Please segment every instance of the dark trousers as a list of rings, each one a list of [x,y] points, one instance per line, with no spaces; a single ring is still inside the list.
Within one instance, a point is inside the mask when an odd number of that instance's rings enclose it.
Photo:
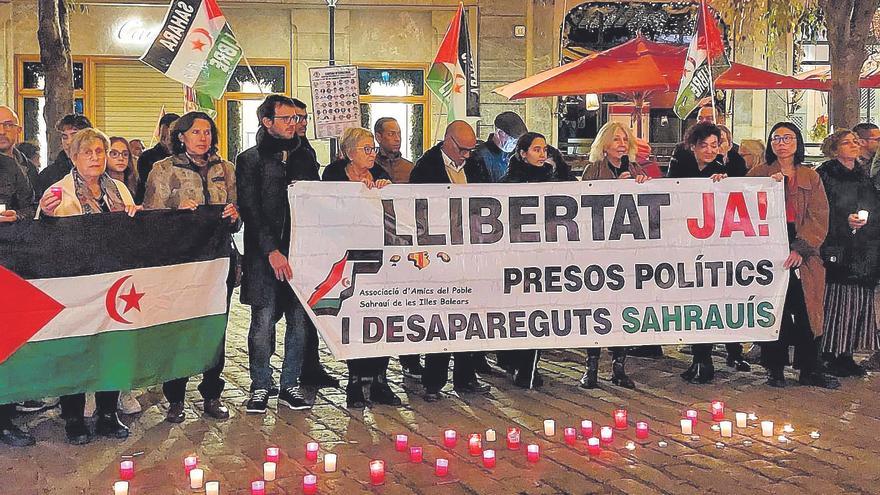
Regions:
[[[369,377],[385,376],[389,361],[389,357],[378,357],[347,360],[346,362],[350,376]]]
[[[628,347],[609,347],[608,350],[612,355],[612,359],[616,359],[620,357],[626,357],[627,353]],[[590,357],[600,357],[602,348],[587,348],[587,355]]]
[[[325,372],[320,362],[319,349],[319,338],[317,330],[310,318],[307,318],[305,324],[303,359],[301,377],[315,376]]]
[[[399,356],[399,361],[402,367],[407,369],[411,368],[416,367],[420,364],[420,355],[405,355]]]
[[[11,424],[11,421],[16,411],[14,402],[9,404],[4,404],[0,405],[0,426],[3,426]]]
[[[453,372],[453,386],[462,386],[476,380],[476,376],[473,365],[471,353],[465,352],[456,354],[445,353],[429,354],[425,355],[425,371],[422,376],[422,383],[428,393],[437,393],[444,387],[448,380],[448,371],[450,359],[454,354],[455,358]]]
[[[693,362],[709,362],[711,359],[711,355],[712,349],[715,344],[692,344]],[[736,359],[741,359],[743,355],[743,346],[739,343],[727,343],[725,346],[729,356],[731,356]]]
[[[66,420],[84,419],[85,397],[84,393],[77,394],[67,395],[60,397],[61,417]],[[96,411],[97,415],[115,413],[117,410],[117,406],[119,395],[119,391],[104,391],[95,393],[96,403]]]
[[[221,377],[225,364],[225,341],[218,362],[211,368],[205,371],[198,389],[203,399],[208,400],[219,399],[221,394],[225,387],[225,382]],[[184,377],[163,383],[163,392],[166,399],[169,403],[181,402],[184,400],[187,384],[190,377]]]
[[[802,373],[810,373],[819,370],[819,351],[821,343],[821,338],[815,338],[812,331],[801,282],[797,275],[792,272],[781,317],[780,335],[778,341],[761,343],[761,361],[763,366],[768,369],[781,369],[790,364],[788,349],[792,344],[795,348],[795,362],[800,368]]]
[[[527,380],[532,381],[534,372],[537,370],[537,364],[540,358],[540,350],[517,350],[515,351],[510,351],[514,354],[511,360],[514,364],[516,377],[519,380]]]

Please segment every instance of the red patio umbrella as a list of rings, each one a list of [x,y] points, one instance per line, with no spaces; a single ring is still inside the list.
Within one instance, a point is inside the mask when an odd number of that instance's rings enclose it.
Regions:
[[[793,77],[810,84],[810,87],[805,89],[812,89],[820,91],[831,91],[831,69],[828,67],[806,71],[798,74]],[[860,76],[859,85],[860,88],[880,88],[880,70],[876,69],[876,63],[874,68],[866,70],[864,67]]]

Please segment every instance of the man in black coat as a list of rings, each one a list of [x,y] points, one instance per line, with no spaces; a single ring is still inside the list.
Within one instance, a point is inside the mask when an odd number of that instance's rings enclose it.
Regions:
[[[451,184],[490,183],[491,178],[484,162],[475,156],[476,136],[470,125],[463,121],[453,121],[446,129],[444,140],[427,151],[416,163],[410,175],[410,184]],[[421,379],[426,390],[425,401],[434,402],[440,399],[440,391],[447,382],[450,353],[438,353],[425,355],[425,369]],[[455,353],[453,376],[453,385],[456,392],[481,393],[489,392],[490,387],[479,382],[475,373],[473,352]]]
[[[292,409],[307,409],[312,407],[301,394],[298,383],[302,366],[307,314],[287,282],[294,276],[288,260],[290,239],[290,217],[287,187],[294,180],[318,180],[317,162],[308,163],[294,158],[300,151],[302,141],[295,131],[299,120],[293,100],[283,95],[269,95],[257,110],[260,126],[257,135],[257,145],[239,154],[236,161],[236,174],[239,206],[244,225],[244,241],[243,274],[240,301],[252,307],[248,344],[252,396],[246,406],[247,413],[265,413],[269,397],[275,389],[269,362],[275,348],[275,325],[284,315],[286,323],[279,401]]]
[[[60,119],[56,125],[56,129],[61,133],[61,140],[62,150],[57,156],[56,160],[47,166],[39,173],[35,189],[36,199],[39,200],[47,189],[53,184],[63,178],[72,171],[73,164],[68,155],[69,144],[75,134],[80,130],[92,127],[91,122],[84,115],[69,114]]]
[[[172,148],[171,137],[171,126],[181,117],[175,113],[167,113],[160,118],[159,125],[159,141],[156,145],[149,149],[144,151],[137,160],[138,182],[136,191],[131,191],[136,204],[141,204],[145,196],[147,180],[154,164],[170,156]]]

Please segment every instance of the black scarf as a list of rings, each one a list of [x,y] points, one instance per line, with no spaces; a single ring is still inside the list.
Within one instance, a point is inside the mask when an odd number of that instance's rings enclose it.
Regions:
[[[258,149],[264,154],[272,155],[286,151],[289,153],[297,149],[301,144],[299,136],[295,134],[292,139],[282,139],[272,136],[262,125],[257,132],[256,139]]]

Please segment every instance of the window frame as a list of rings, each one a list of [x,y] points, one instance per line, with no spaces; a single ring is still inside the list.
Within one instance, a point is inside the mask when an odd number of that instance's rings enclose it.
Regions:
[[[367,62],[354,63],[358,68],[373,69],[410,70],[423,70],[423,95],[398,96],[359,95],[359,104],[382,103],[396,103],[419,104],[424,105],[423,124],[423,150],[427,151],[434,143],[430,142],[432,127],[431,91],[427,85],[427,79],[431,64],[412,62],[390,62],[373,61]]]

